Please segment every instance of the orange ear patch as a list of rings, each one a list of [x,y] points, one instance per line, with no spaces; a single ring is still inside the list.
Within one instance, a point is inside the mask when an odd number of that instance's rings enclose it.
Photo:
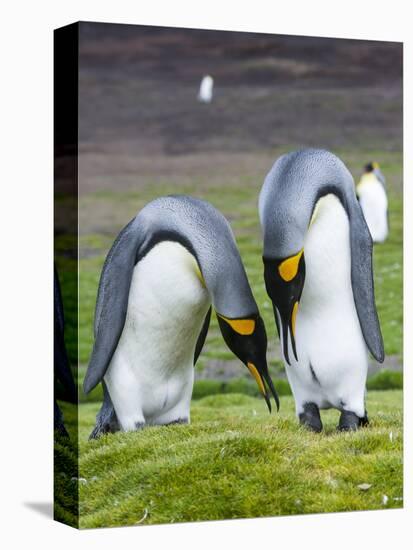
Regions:
[[[292,280],[297,275],[299,262],[302,255],[304,251],[302,248],[296,255],[289,258],[285,260],[278,266],[278,270],[281,277],[284,281],[288,282]]]
[[[234,331],[241,335],[250,335],[254,332],[255,328],[255,320],[251,319],[229,319],[221,315],[218,316],[223,319],[229,324]]]

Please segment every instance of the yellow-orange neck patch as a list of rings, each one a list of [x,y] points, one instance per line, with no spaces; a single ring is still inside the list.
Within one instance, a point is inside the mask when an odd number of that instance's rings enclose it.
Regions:
[[[356,191],[357,193],[363,189],[366,185],[370,185],[372,183],[377,183],[378,180],[373,172],[367,172],[369,173],[364,173],[361,177],[359,182],[356,187]]]
[[[205,280],[204,279],[201,271],[198,265],[199,264],[196,264],[195,271],[196,275],[200,281],[203,287],[206,288]]]
[[[239,334],[244,335],[250,335],[254,332],[255,328],[255,320],[251,319],[229,319],[219,314],[219,317],[226,321],[230,325],[233,330]]]
[[[304,250],[302,248],[296,255],[286,259],[278,266],[278,270],[281,277],[284,281],[288,282],[292,280],[297,274],[299,262]]]

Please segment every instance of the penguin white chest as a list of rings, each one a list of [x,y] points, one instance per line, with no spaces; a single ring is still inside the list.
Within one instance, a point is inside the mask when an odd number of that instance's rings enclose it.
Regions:
[[[382,242],[386,240],[388,233],[388,224],[387,215],[388,203],[385,190],[380,182],[372,175],[368,180],[366,175],[358,186],[357,191],[361,207],[372,237],[374,242]]]
[[[175,242],[166,241],[156,245],[135,267],[130,288],[127,315],[123,331],[105,378],[112,401],[123,429],[134,429],[140,423],[164,423],[184,418],[189,419],[189,407],[193,384],[193,365],[195,348],[210,302],[209,294],[202,284],[196,260],[183,246]]]
[[[354,302],[351,280],[351,256],[348,218],[338,198],[333,195],[328,195],[318,201],[304,244],[304,253],[306,265],[305,281],[296,321],[296,341],[299,361],[291,360],[291,367],[286,368],[296,400],[298,414],[302,411],[302,406],[307,402],[315,402],[320,408],[335,407],[341,409],[347,408],[363,416],[365,383],[367,372],[367,353]]]

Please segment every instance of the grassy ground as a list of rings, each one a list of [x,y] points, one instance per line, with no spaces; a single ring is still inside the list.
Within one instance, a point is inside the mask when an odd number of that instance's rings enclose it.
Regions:
[[[87,442],[87,437],[92,428],[98,404],[81,405],[79,433],[80,439],[80,527],[85,528],[131,524],[146,524],[358,510],[402,507],[402,396],[401,391],[369,392],[367,405],[371,421],[370,426],[356,433],[340,434],[335,431],[338,418],[337,412],[329,411],[323,413],[325,432],[321,435],[309,433],[297,425],[292,398],[282,397],[280,414],[269,415],[262,400],[239,394],[211,396],[192,402],[192,425],[148,428],[140,432],[109,435],[97,441]]]

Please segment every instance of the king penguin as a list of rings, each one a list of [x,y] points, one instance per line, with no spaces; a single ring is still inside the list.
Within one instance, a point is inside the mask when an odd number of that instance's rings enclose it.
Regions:
[[[383,343],[375,304],[372,265],[372,240],[355,193],[353,177],[340,159],[325,150],[306,149],[284,155],[277,160],[265,179],[259,198],[259,211],[264,240],[263,253],[265,286],[272,303],[283,352],[287,374],[292,390],[300,423],[317,432],[322,430],[320,409],[334,408],[341,411],[338,430],[354,430],[368,422],[365,406],[365,387],[368,368],[367,347],[379,363],[384,359]]]
[[[366,165],[362,176],[356,188],[357,195],[374,243],[381,243],[385,241],[388,235],[388,203],[384,176],[381,171],[377,162],[373,162]]]
[[[202,349],[208,330],[212,306],[216,312],[220,329],[227,345],[252,373],[271,411],[269,389],[279,407],[278,397],[268,372],[266,359],[267,341],[265,328],[250,287],[229,223],[210,203],[190,197],[177,195],[158,198],[147,204],[120,233],[108,254],[101,274],[95,314],[95,341],[84,383],[84,390],[87,394],[102,380],[104,399],[91,439],[107,432],[136,430],[148,425],[162,425],[174,423],[189,423],[191,398],[194,378],[194,365]]]

